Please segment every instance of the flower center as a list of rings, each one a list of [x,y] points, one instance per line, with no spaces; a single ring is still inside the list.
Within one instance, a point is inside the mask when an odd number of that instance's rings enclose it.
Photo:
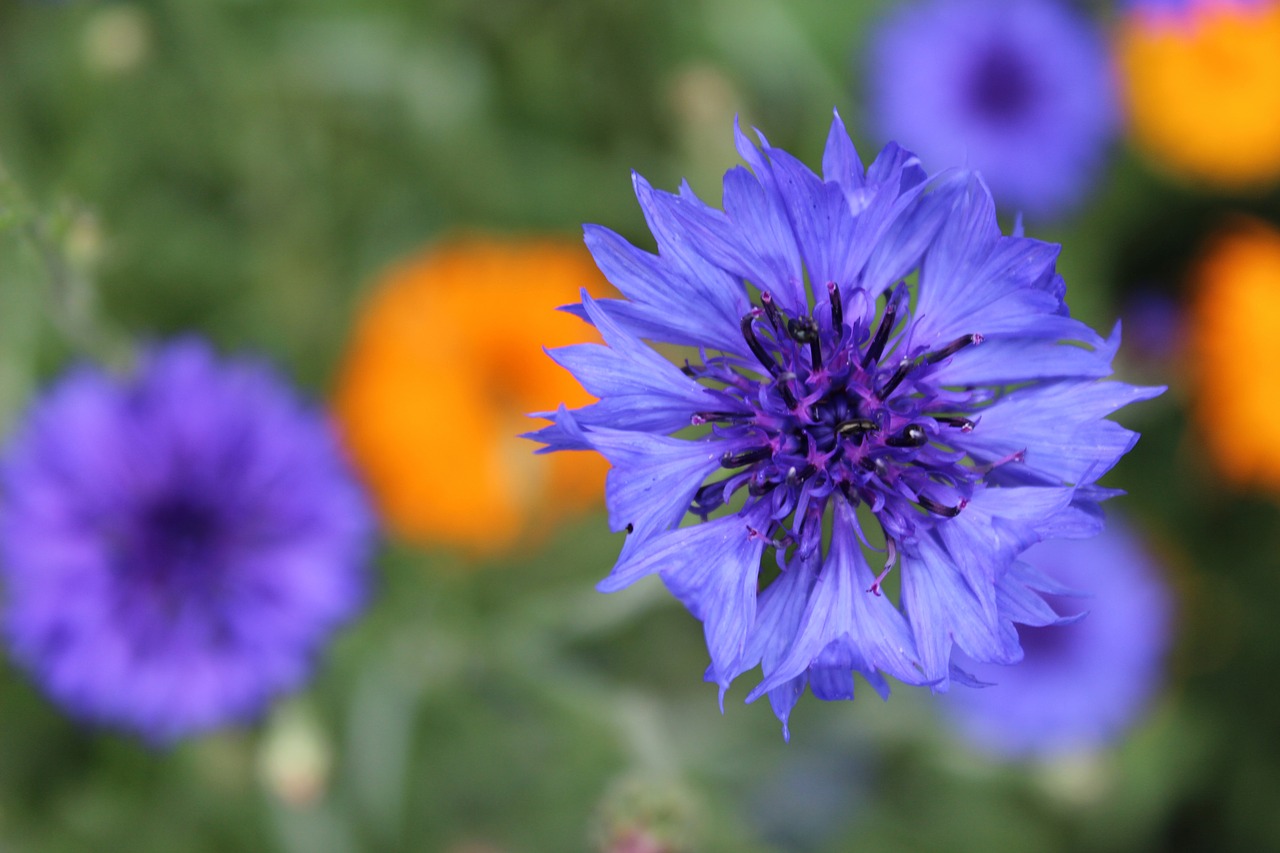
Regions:
[[[222,537],[225,532],[217,511],[208,501],[181,494],[168,494],[157,497],[140,512],[124,545],[124,560],[130,571],[143,578],[164,595],[184,594],[194,587],[204,591],[217,585],[216,570],[222,548]]]
[[[861,289],[854,292],[867,309],[847,323],[839,288],[829,283],[827,300],[808,316],[789,317],[766,292],[741,322],[742,335],[757,364],[729,356],[707,357],[701,365],[686,364],[685,372],[707,383],[724,405],[693,416],[694,425],[708,424],[726,447],[720,465],[730,473],[698,489],[689,510],[705,519],[743,487],[774,523],[768,534],[782,547],[795,544],[804,555],[814,553],[821,543],[823,517],[830,498],[838,492],[853,506],[865,504],[883,527],[892,560],[896,543],[914,535],[917,529],[961,512],[985,472],[948,445],[948,436],[976,428],[964,410],[971,397],[947,392],[929,379],[934,365],[983,340],[981,334],[968,334],[934,351],[901,352],[909,297],[905,283],[890,292],[873,330],[874,303]]]
[[[1035,90],[1028,66],[1015,51],[1004,45],[991,45],[978,59],[971,73],[969,84],[970,105],[981,115],[999,122],[1016,119],[1025,112],[1034,100]]]

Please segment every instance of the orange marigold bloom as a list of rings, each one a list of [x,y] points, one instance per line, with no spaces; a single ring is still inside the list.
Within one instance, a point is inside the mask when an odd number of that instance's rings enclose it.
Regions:
[[[1199,180],[1237,189],[1268,182],[1280,176],[1280,2],[1243,2],[1228,0],[1192,0],[1184,10],[1140,9],[1129,15],[1119,28],[1117,46],[1132,133],[1138,143],[1170,168]]]
[[[1224,232],[1212,242],[1194,272],[1196,290],[1190,325],[1189,366],[1197,394],[1197,415],[1211,455],[1226,477],[1236,483],[1280,490],[1280,428],[1276,428],[1275,405],[1280,393],[1280,232],[1262,223],[1247,221]]]
[[[534,456],[536,445],[516,436],[528,430],[526,413],[593,402],[571,375],[544,356],[543,348],[599,339],[580,319],[552,309],[578,299],[580,289],[609,296],[609,291],[584,246],[564,239],[455,238],[392,267],[380,278],[362,310],[340,372],[334,408],[349,448],[374,494],[387,527],[399,537],[420,544],[456,544],[473,554],[495,554],[568,510],[597,502],[608,466],[591,453]]]

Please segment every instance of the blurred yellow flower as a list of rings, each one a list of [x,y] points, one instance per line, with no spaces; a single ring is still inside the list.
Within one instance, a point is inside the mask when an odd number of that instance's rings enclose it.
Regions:
[[[1178,11],[1139,9],[1128,16],[1118,30],[1117,47],[1132,134],[1139,145],[1172,170],[1201,181],[1238,189],[1269,182],[1280,176],[1280,2],[1243,3],[1226,0],[1199,0]]]
[[[1280,394],[1280,231],[1256,221],[1244,221],[1223,232],[1212,241],[1194,272],[1195,293],[1189,325],[1189,367],[1196,390],[1198,419],[1211,455],[1225,476],[1235,483],[1280,490],[1280,422],[1275,415],[1275,403]]]
[[[555,308],[578,300],[581,287],[600,295],[611,295],[585,248],[569,240],[466,237],[451,239],[389,269],[376,284],[359,317],[339,374],[335,405],[339,425],[355,461],[369,484],[390,532],[418,544],[456,544],[472,555],[492,555],[508,549],[570,510],[598,502],[607,466],[596,454],[580,453],[534,456],[536,445],[517,436],[535,426],[526,413],[592,402],[575,380],[543,353],[543,348],[599,339],[589,325]]]

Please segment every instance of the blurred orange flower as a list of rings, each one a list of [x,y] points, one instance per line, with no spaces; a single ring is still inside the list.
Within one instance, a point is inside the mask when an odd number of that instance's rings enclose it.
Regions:
[[[1230,0],[1193,0],[1183,10],[1141,8],[1129,14],[1119,28],[1117,46],[1132,134],[1139,145],[1169,168],[1195,179],[1236,189],[1270,182],[1280,175],[1280,2],[1242,2]]]
[[[1196,414],[1212,457],[1227,478],[1239,485],[1251,485],[1280,490],[1280,423],[1275,414],[1275,403],[1280,394],[1280,231],[1259,222],[1243,221],[1214,238],[1194,272],[1195,295],[1191,312],[1189,367],[1196,391]]]
[[[536,445],[517,436],[537,426],[525,417],[530,412],[593,402],[572,377],[544,354],[543,348],[599,339],[589,325],[555,308],[577,300],[583,286],[594,295],[612,295],[585,248],[569,240],[466,237],[451,239],[389,269],[379,280],[361,312],[340,371],[335,408],[341,431],[379,506],[391,533],[418,544],[454,544],[474,555],[491,555],[506,550],[569,511],[599,502],[607,466],[596,454],[580,453],[534,456]]]

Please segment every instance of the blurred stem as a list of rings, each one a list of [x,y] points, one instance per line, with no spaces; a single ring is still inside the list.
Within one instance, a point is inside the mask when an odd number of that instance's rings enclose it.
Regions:
[[[44,294],[47,312],[51,322],[68,345],[76,354],[113,365],[121,364],[129,350],[112,335],[108,334],[94,318],[95,290],[92,283],[70,262],[62,245],[54,236],[47,217],[41,215],[6,167],[4,158],[0,155],[0,231],[12,227],[36,258],[45,280]]]
[[[602,605],[599,593],[579,594],[560,590],[534,598],[501,623],[506,627],[500,638],[501,658],[510,663],[511,673],[548,700],[611,729],[639,769],[668,775],[681,773],[683,761],[671,749],[662,729],[662,702],[652,695],[593,675],[572,662],[565,653],[566,644],[592,635],[612,631],[665,602],[660,589],[642,587],[612,606]]]

